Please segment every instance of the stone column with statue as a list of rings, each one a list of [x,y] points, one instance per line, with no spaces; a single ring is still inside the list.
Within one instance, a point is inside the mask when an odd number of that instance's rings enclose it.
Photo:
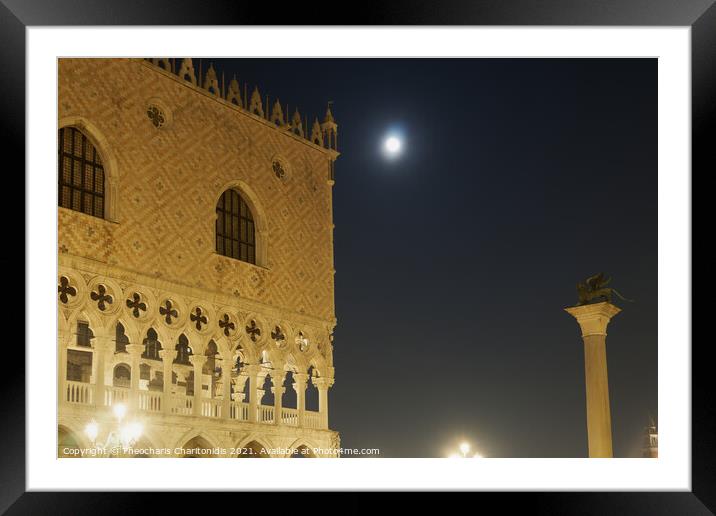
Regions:
[[[588,449],[590,458],[609,458],[613,457],[612,444],[612,436],[606,350],[606,329],[612,317],[622,310],[612,303],[612,293],[626,300],[616,290],[606,285],[611,281],[601,273],[590,277],[577,285],[578,305],[564,309],[576,319],[580,326],[584,347]]]

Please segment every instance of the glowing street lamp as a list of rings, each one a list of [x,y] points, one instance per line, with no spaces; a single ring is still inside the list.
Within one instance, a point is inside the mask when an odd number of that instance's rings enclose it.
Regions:
[[[141,438],[143,431],[143,425],[137,421],[121,424],[127,413],[127,408],[123,403],[113,405],[113,412],[117,420],[115,428],[109,430],[107,437],[104,443],[96,441],[100,432],[100,428],[97,422],[93,420],[87,424],[84,430],[86,435],[99,455],[108,456],[116,455],[119,452],[125,452],[135,444]]]
[[[94,443],[96,440],[99,430],[98,424],[93,420],[85,426],[85,432],[89,439]]]
[[[468,455],[470,454],[471,447],[470,443],[464,441],[459,444],[458,448],[460,453],[455,453],[451,454],[448,458],[484,458],[481,454],[476,452],[472,456]]]
[[[127,410],[126,405],[122,404],[123,403],[120,403],[113,405],[113,411],[118,420],[121,422],[125,415]]]

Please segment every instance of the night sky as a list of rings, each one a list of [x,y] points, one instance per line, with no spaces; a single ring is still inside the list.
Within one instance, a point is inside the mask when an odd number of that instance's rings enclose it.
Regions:
[[[657,60],[647,59],[223,59],[213,61],[218,71],[260,88],[262,94],[300,108],[302,115],[322,117],[329,99],[339,127],[339,152],[334,190],[336,327],[334,357],[337,381],[330,392],[330,427],[341,432],[342,446],[380,448],[382,457],[440,457],[454,451],[462,438],[487,457],[587,457],[583,348],[578,325],[562,308],[576,303],[575,283],[601,270],[613,277],[612,285],[635,303],[617,302],[624,310],[610,323],[607,348],[615,457],[639,456],[644,425],[657,413]],[[381,153],[383,140],[390,133],[401,133],[405,145],[400,159],[388,160]]]

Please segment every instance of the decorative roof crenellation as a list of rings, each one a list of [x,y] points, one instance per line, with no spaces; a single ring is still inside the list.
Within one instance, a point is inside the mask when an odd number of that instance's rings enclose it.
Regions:
[[[248,95],[249,88],[245,83],[242,90],[241,84],[234,75],[227,85],[222,72],[220,80],[212,62],[204,73],[200,62],[196,69],[192,58],[177,59],[173,58],[146,58],[145,61],[195,86],[204,90],[213,96],[231,104],[242,110],[257,116],[273,124],[277,130],[293,134],[323,148],[337,152],[337,125],[332,114],[331,107],[332,102],[328,103],[326,114],[323,123],[319,124],[317,118],[309,132],[307,119],[302,121],[298,108],[294,108],[294,114],[289,122],[289,115],[288,106],[282,106],[279,100],[275,100],[272,107],[269,103],[269,96],[263,99],[259,91],[258,86],[254,85],[252,93]]]

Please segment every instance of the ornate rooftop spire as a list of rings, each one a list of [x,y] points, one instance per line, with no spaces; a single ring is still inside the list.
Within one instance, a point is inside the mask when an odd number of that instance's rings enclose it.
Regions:
[[[335,122],[331,109],[332,101],[328,101],[327,110],[321,127],[323,134],[323,141],[326,148],[337,151],[337,125]]]
[[[328,103],[326,112],[323,123],[324,124],[330,123],[335,124],[335,122],[331,109],[331,105],[334,101],[329,101]]]
[[[231,81],[230,81],[226,95],[226,100],[238,106],[242,106],[242,102],[241,98],[240,87],[235,75],[234,75]]]
[[[302,137],[304,136],[304,132],[303,125],[298,109],[296,108],[292,117],[291,130],[296,134]]]
[[[265,117],[260,93],[259,92],[258,87],[255,87],[252,93],[249,108],[249,112],[259,115],[263,118]]]
[[[321,127],[318,121],[317,116],[314,120],[311,131],[311,138],[310,138],[313,143],[322,147],[323,145],[323,137]]]
[[[158,67],[162,68],[168,72],[174,72],[173,68],[168,58],[152,58],[151,60],[154,65]]]
[[[197,83],[196,77],[192,60],[191,58],[183,58],[179,71],[177,74],[181,79],[186,80],[188,79],[192,84],[196,85]]]
[[[278,98],[277,98],[273,106],[270,121],[282,128],[285,124],[284,116],[283,112],[282,107]]]
[[[217,75],[212,62],[210,65],[206,73],[203,85],[204,89],[216,95],[220,95],[220,90]]]

